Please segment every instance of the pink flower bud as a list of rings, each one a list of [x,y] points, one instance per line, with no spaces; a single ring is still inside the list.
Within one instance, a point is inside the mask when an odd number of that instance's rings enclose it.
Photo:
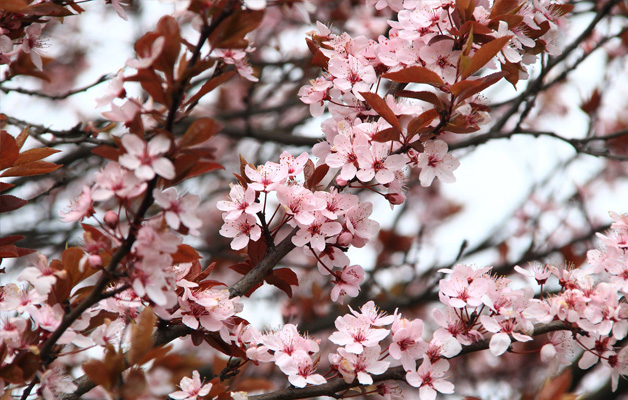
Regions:
[[[353,235],[349,232],[343,232],[343,233],[339,235],[337,240],[337,244],[341,246],[349,246],[351,243],[353,239]]]
[[[341,178],[340,175],[336,177],[336,182],[339,186],[343,187],[347,185],[349,182],[346,180]]]
[[[107,211],[104,217],[104,221],[110,228],[115,229],[117,226],[119,222],[119,218],[117,214],[113,211],[109,210],[110,211]]]
[[[389,201],[391,205],[398,205],[402,204],[405,200],[405,196],[403,194],[399,193],[390,193],[385,195],[385,198]]]

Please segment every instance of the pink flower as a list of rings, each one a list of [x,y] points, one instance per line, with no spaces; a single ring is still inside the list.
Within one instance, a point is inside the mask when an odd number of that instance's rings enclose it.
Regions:
[[[454,385],[444,379],[444,375],[449,369],[449,364],[447,360],[442,359],[433,364],[430,362],[429,358],[424,358],[423,362],[416,372],[408,372],[406,375],[406,381],[412,386],[419,388],[419,396],[420,400],[435,400],[437,391],[446,394],[450,394],[454,392]]]
[[[338,349],[341,358],[336,366],[346,382],[351,383],[357,377],[360,384],[369,385],[373,383],[373,379],[369,374],[379,375],[383,373],[387,370],[390,363],[386,361],[379,361],[381,350],[379,344],[365,349],[362,353],[358,355],[348,352],[342,348]]]
[[[91,217],[95,212],[93,205],[91,194],[91,190],[88,186],[84,186],[83,190],[81,194],[77,200],[73,200],[70,205],[69,210],[65,211],[60,211],[61,219],[64,222],[72,222],[81,221],[82,219]]]
[[[343,92],[351,91],[359,100],[364,100],[358,92],[363,92],[370,91],[370,86],[377,81],[377,76],[372,65],[365,65],[353,56],[349,55],[347,59],[340,57],[332,57],[329,63],[329,73],[335,77],[333,81],[334,87]]]
[[[70,376],[63,374],[61,368],[52,368],[45,371],[40,377],[42,397],[46,400],[53,400],[64,397],[61,395],[63,394],[73,393],[78,387],[72,380]]]
[[[192,379],[184,376],[180,382],[180,387],[182,390],[170,394],[169,396],[174,399],[179,400],[195,400],[199,397],[206,396],[210,392],[212,385],[211,383],[205,384],[203,385],[200,379],[200,375],[198,371],[194,369]]]
[[[389,150],[390,146],[384,143],[373,142],[370,148],[361,147],[358,151],[359,163],[360,169],[356,175],[361,182],[368,182],[374,178],[379,183],[383,185],[390,183],[394,180],[396,171],[400,171],[406,164],[406,156],[401,154],[396,154],[390,155]]]
[[[128,152],[119,157],[119,163],[124,167],[135,172],[135,175],[140,179],[146,181],[153,179],[157,174],[167,179],[174,179],[176,175],[174,167],[171,161],[162,155],[168,152],[171,145],[170,140],[164,135],[159,135],[151,139],[149,143],[144,142],[139,136],[132,134],[126,134],[121,138],[124,148]]]
[[[239,250],[247,246],[250,239],[256,242],[261,236],[261,229],[257,224],[256,218],[250,215],[246,214],[233,221],[226,221],[222,228],[219,231],[222,236],[229,238],[233,238],[231,245],[232,249]]]
[[[241,185],[237,184],[238,185],[232,185],[229,195],[231,201],[218,201],[217,206],[218,209],[227,213],[223,217],[225,221],[230,221],[238,219],[244,213],[251,215],[255,215],[262,210],[262,204],[255,202],[256,192],[249,185],[246,190]]]
[[[183,324],[195,330],[200,326],[209,331],[216,332],[220,332],[221,336],[229,341],[229,334],[224,322],[242,310],[242,306],[239,297],[229,298],[229,292],[225,290],[210,289],[204,290],[191,290],[186,287],[184,297],[178,299],[179,304],[182,308],[174,315],[181,316]]]
[[[372,213],[373,205],[369,202],[365,202],[361,204],[351,207],[345,214],[345,227],[351,237],[346,242],[346,238],[343,242],[350,243],[357,247],[362,247],[376,234],[379,229],[379,223],[368,218]]]
[[[336,302],[342,296],[347,295],[354,298],[359,292],[359,285],[364,281],[364,271],[360,265],[353,265],[351,266],[345,266],[337,279],[334,287],[331,292],[331,299]]]
[[[335,136],[332,151],[325,159],[326,164],[333,168],[341,168],[340,177],[345,180],[349,181],[355,177],[359,164],[357,149],[368,148],[368,140],[365,135],[359,134],[353,140],[344,134],[342,133]]]
[[[25,30],[26,35],[22,41],[22,45],[21,48],[23,52],[30,55],[31,60],[37,69],[43,70],[43,64],[41,56],[42,52],[41,53],[42,43],[40,40],[42,29],[42,25],[35,23],[28,26]]]
[[[292,156],[289,152],[284,151],[280,156],[280,165],[285,166],[287,169],[289,178],[292,178],[299,174],[303,171],[305,165],[309,159],[309,156],[307,152],[304,152],[297,157]]]
[[[461,163],[450,154],[447,153],[448,148],[446,143],[441,140],[435,140],[424,144],[425,151],[419,155],[418,164],[421,169],[420,178],[420,182],[422,186],[426,187],[430,185],[435,177],[446,183],[450,183],[455,182],[455,178],[453,172]]]
[[[120,106],[116,105],[115,103],[111,103],[111,110],[102,113],[103,117],[104,117],[111,121],[116,122],[122,122],[126,124],[134,120],[135,116],[141,111],[141,107],[136,99],[128,99]]]
[[[97,173],[95,178],[96,182],[92,192],[92,198],[96,201],[103,201],[107,200],[113,196],[123,199],[130,199],[138,196],[143,193],[146,187],[146,183],[139,180],[133,172],[123,169],[118,163],[110,162],[104,169]]]
[[[292,356],[283,360],[283,362],[277,362],[277,364],[280,368],[288,377],[289,382],[294,386],[300,388],[304,387],[308,384],[319,385],[326,383],[326,379],[321,375],[315,373],[318,362],[318,360],[313,360],[311,356],[304,352],[298,352]]]
[[[284,207],[287,214],[293,216],[297,223],[301,226],[308,226],[315,221],[314,211],[323,209],[326,205],[324,200],[316,196],[308,189],[299,185],[292,185],[290,186],[280,186],[277,190],[277,197],[279,201]]]
[[[423,321],[416,319],[412,321],[402,318],[393,323],[392,330],[393,334],[392,341],[389,350],[391,357],[397,360],[401,360],[402,365],[406,371],[413,370],[416,366],[416,362],[428,349],[428,345],[422,340],[423,328]]]
[[[352,315],[345,315],[337,318],[335,324],[337,331],[333,333],[329,338],[330,341],[345,348],[348,352],[356,354],[361,354],[365,347],[377,345],[391,332],[389,330],[381,328],[372,328],[370,322],[364,319],[356,317]]]
[[[248,164],[245,168],[245,174],[252,182],[248,185],[253,189],[262,192],[267,192],[275,190],[286,180],[288,173],[287,167],[276,163],[268,162],[265,165],[256,167],[258,169],[253,169]]]
[[[115,77],[111,80],[106,93],[102,96],[96,99],[97,107],[103,107],[109,104],[116,98],[122,98],[126,97],[126,92],[123,86],[124,82],[124,78],[122,70],[120,70]]]
[[[196,210],[201,201],[198,196],[188,194],[184,196],[179,197],[176,189],[172,187],[162,191],[155,189],[154,194],[155,201],[164,211],[165,220],[171,228],[177,230],[182,223],[193,232],[202,226],[202,221],[196,215]]]
[[[319,251],[319,252],[324,250],[326,246],[325,239],[338,234],[342,231],[342,227],[340,223],[332,221],[328,222],[326,217],[320,212],[315,212],[314,216],[314,220],[308,227],[301,227],[295,236],[293,236],[292,241],[296,246],[301,247],[306,246],[308,243],[314,249]]]

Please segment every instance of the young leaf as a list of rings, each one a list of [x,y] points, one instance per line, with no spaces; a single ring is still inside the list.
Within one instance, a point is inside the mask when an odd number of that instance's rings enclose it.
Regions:
[[[19,148],[16,142],[16,139],[7,132],[5,131],[0,131],[0,170],[2,170],[13,166],[15,161],[19,155]]]
[[[502,50],[505,45],[509,42],[513,35],[509,35],[495,39],[479,48],[472,57],[468,66],[461,71],[461,75],[462,79],[465,79],[482,68]]]
[[[382,77],[400,83],[423,83],[438,87],[443,87],[445,84],[439,75],[435,72],[427,68],[419,66],[412,66],[399,71],[391,72],[382,75]]]
[[[62,166],[50,162],[42,161],[35,161],[27,164],[22,165],[10,168],[4,171],[0,176],[5,177],[26,176],[30,176],[44,174],[55,171]]]
[[[20,208],[25,205],[27,201],[12,195],[0,195],[0,213],[9,212]]]
[[[192,122],[179,143],[179,147],[184,148],[193,146],[204,142],[213,136],[217,131],[216,123],[213,119],[206,117],[196,119]]]
[[[362,95],[368,104],[381,116],[389,123],[400,131],[401,130],[401,126],[397,117],[394,113],[382,98],[378,94],[370,92],[360,92],[360,95]]]
[[[140,314],[136,321],[136,324],[131,327],[131,338],[130,347],[128,355],[129,362],[132,366],[137,363],[153,346],[152,332],[156,322],[157,318],[151,307],[146,307]]]

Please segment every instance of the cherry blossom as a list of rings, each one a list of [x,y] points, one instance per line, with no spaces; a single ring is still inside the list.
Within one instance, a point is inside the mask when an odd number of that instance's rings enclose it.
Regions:
[[[155,189],[154,194],[155,201],[164,211],[165,220],[172,229],[179,229],[180,225],[182,224],[194,232],[202,226],[202,222],[195,214],[201,199],[197,196],[188,194],[181,197],[180,198],[175,188],[169,188],[163,191]]]
[[[182,378],[179,385],[182,390],[171,393],[169,396],[174,399],[179,400],[195,400],[199,397],[206,396],[210,391],[212,387],[212,383],[202,384],[200,379],[200,375],[198,371],[194,370],[191,378],[187,377]]]
[[[441,140],[435,140],[424,144],[425,151],[419,155],[417,166],[421,168],[420,179],[421,186],[429,186],[436,176],[442,181],[448,183],[455,182],[455,178],[452,172],[460,165],[459,161],[450,154],[447,153],[448,148],[446,143]]]
[[[84,186],[82,193],[79,196],[77,200],[73,201],[67,211],[60,211],[61,219],[64,222],[72,222],[81,221],[82,219],[91,217],[95,212],[93,206],[91,194],[91,190],[89,186]]]
[[[231,245],[232,249],[236,250],[240,250],[248,245],[249,240],[257,241],[261,236],[262,230],[257,224],[255,217],[248,215],[243,215],[237,219],[232,221],[226,221],[222,228],[220,230],[220,234],[228,238],[233,238]]]
[[[353,265],[351,266],[345,266],[335,282],[335,285],[331,292],[331,299],[334,301],[338,301],[341,296],[347,295],[354,298],[359,292],[359,286],[364,279],[364,270],[358,265]]]
[[[369,385],[373,383],[373,378],[368,374],[378,375],[384,373],[388,368],[390,362],[384,361],[379,361],[381,350],[379,345],[365,348],[361,354],[353,354],[341,348],[337,350],[341,358],[336,362],[331,361],[338,369],[347,383],[353,382],[357,376],[359,384]]]
[[[124,147],[127,152],[119,157],[119,161],[120,165],[134,172],[139,179],[146,181],[153,179],[157,174],[167,179],[175,179],[175,171],[174,166],[171,161],[162,155],[168,152],[171,145],[170,140],[164,135],[160,135],[156,136],[147,143],[136,135],[130,134],[126,134],[121,139]]]
[[[256,193],[250,185],[245,189],[240,185],[236,184],[231,186],[229,196],[231,200],[229,201],[220,201],[216,204],[218,209],[226,212],[224,219],[226,221],[230,221],[238,219],[243,213],[254,215],[262,210],[262,204],[255,201],[256,197]]]
[[[449,370],[449,363],[442,359],[433,364],[430,362],[429,358],[425,358],[419,368],[415,371],[411,371],[406,374],[406,381],[412,386],[419,388],[419,395],[421,400],[435,400],[437,392],[449,394],[454,392],[454,385],[450,382],[446,381],[444,377],[445,373]]]

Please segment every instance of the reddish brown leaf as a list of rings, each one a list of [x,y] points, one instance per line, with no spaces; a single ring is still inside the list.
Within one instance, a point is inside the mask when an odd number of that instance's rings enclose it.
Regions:
[[[396,82],[405,83],[423,83],[438,87],[441,87],[445,85],[440,76],[433,71],[427,68],[419,66],[413,66],[394,72],[390,72],[382,75],[382,77]]]
[[[20,208],[25,205],[27,201],[12,195],[0,195],[0,213],[9,212]]]
[[[215,122],[212,118],[202,117],[204,118],[199,118],[193,121],[190,125],[179,143],[179,147],[184,148],[193,146],[204,142],[213,136],[217,131]]]
[[[82,364],[82,367],[86,374],[89,379],[97,385],[101,385],[105,388],[111,388],[112,383],[110,377],[110,372],[106,364],[99,360],[90,360]]]
[[[510,40],[513,36],[511,35],[495,39],[479,48],[471,59],[469,65],[461,71],[461,75],[462,79],[465,79],[482,68],[497,55]]]
[[[329,166],[326,164],[322,164],[314,170],[311,176],[308,180],[307,187],[311,189],[311,188],[315,188],[325,177],[329,170]]]
[[[94,154],[113,161],[117,161],[121,153],[119,149],[115,147],[107,145],[101,145],[92,149],[91,152]]]
[[[292,298],[292,285],[298,285],[298,281],[294,272],[287,268],[281,268],[276,270],[275,270],[269,275],[265,279],[266,282],[278,288],[286,293],[289,298]],[[296,280],[296,283],[292,284],[291,285],[290,280]],[[287,270],[291,272],[287,272]]]
[[[372,136],[372,140],[378,142],[383,142],[381,143],[392,141],[400,141],[400,134],[401,134],[400,130],[393,127],[379,131]]]
[[[152,332],[156,322],[157,318],[151,307],[146,307],[140,314],[136,320],[136,324],[131,327],[131,337],[130,348],[128,353],[128,357],[130,365],[135,365],[153,346]]]
[[[186,179],[197,176],[219,169],[224,169],[224,166],[218,163],[214,162],[203,161],[199,161],[185,174],[184,179]]]
[[[158,22],[156,32],[162,35],[165,39],[165,43],[162,52],[155,62],[154,64],[155,68],[162,71],[172,80],[173,76],[174,67],[179,57],[181,41],[179,26],[175,18],[166,14]]]
[[[21,131],[19,135],[15,138],[17,146],[21,149],[29,135],[29,130],[28,132],[29,127],[27,126]]]
[[[255,265],[262,261],[267,251],[267,245],[264,236],[262,236],[256,241],[249,241],[248,248],[248,254],[252,264]]]
[[[172,255],[173,262],[174,264],[183,263],[190,263],[201,258],[198,252],[192,247],[188,245],[184,244],[179,244],[177,250],[177,252]]]
[[[49,148],[34,148],[25,151],[19,154],[18,158],[14,161],[14,166],[22,165],[45,158],[53,154],[60,152],[60,150]]]
[[[50,162],[42,161],[36,161],[26,164],[10,168],[4,171],[0,176],[5,177],[26,176],[30,176],[44,174],[52,172],[56,170],[62,166]]]
[[[0,9],[10,12],[20,12],[24,10],[27,6],[27,3],[23,0],[3,0],[0,6]]]
[[[2,170],[13,166],[15,161],[19,156],[19,148],[14,137],[9,134],[5,131],[0,131],[0,170]]]
[[[495,0],[491,9],[490,18],[493,18],[499,15],[512,14],[516,12],[521,6],[521,0]]]
[[[315,166],[313,162],[309,158],[304,166],[303,172],[304,174],[305,187],[309,189],[311,188],[310,181],[315,169]]]
[[[248,45],[248,41],[244,39],[245,35],[255,29],[261,21],[264,15],[264,10],[237,9],[235,13],[224,21],[219,26],[209,38],[209,42],[216,48],[244,48]]]
[[[49,2],[44,3],[40,3],[28,6],[23,12],[26,13],[39,16],[48,16],[61,17],[75,15],[69,10],[60,5]]]
[[[501,72],[497,72],[478,79],[470,80],[463,80],[458,82],[451,87],[451,91],[456,98],[457,104],[461,104],[466,99],[496,83],[506,75],[502,70]]]
[[[0,193],[6,190],[15,186],[16,185],[8,183],[0,182]]]
[[[377,93],[367,92],[360,92],[368,104],[381,116],[389,123],[400,131],[401,130],[401,126],[397,117],[394,113],[386,103]]]
[[[126,400],[137,399],[146,391],[147,387],[147,383],[145,375],[142,369],[133,368],[126,374],[123,385],[120,389],[121,397]]]

